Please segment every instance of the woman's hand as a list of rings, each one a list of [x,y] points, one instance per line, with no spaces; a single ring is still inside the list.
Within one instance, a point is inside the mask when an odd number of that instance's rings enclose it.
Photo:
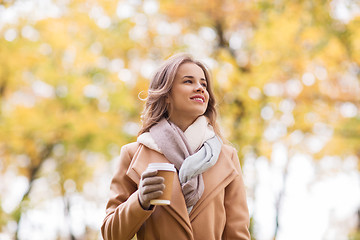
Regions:
[[[159,197],[163,194],[163,190],[165,189],[164,178],[159,176],[155,176],[157,175],[157,171],[155,170],[145,170],[141,176],[141,179],[139,185],[139,201],[144,210],[148,210],[150,207],[150,200],[155,199]]]

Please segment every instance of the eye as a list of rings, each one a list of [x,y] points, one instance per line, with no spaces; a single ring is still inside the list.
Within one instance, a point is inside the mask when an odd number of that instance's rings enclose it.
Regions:
[[[202,83],[201,85],[205,88],[207,88],[207,83]]]
[[[191,82],[193,81],[188,79],[183,82],[185,83],[193,83]]]

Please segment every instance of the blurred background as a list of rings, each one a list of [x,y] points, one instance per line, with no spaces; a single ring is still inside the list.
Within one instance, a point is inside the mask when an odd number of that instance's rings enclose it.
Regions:
[[[206,63],[212,71],[219,112],[219,122],[225,136],[237,148],[243,170],[251,219],[252,238],[258,240],[360,240],[360,234],[360,45],[360,1],[352,0],[155,0],[0,0],[0,239],[102,239],[99,230],[104,217],[110,182],[121,146],[136,139],[146,92],[151,76],[164,59],[177,52],[189,52]]]

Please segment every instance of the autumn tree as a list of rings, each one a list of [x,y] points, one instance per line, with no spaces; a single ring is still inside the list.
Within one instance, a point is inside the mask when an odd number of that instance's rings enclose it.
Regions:
[[[9,222],[16,222],[15,236],[21,230],[23,214],[51,199],[62,198],[64,215],[69,217],[73,194],[78,193],[86,198],[86,184],[94,180],[101,169],[107,168],[109,160],[115,157],[123,144],[135,140],[143,102],[137,97],[146,98],[146,89],[152,73],[162,60],[176,52],[187,51],[202,59],[212,70],[220,115],[219,120],[226,136],[238,150],[242,165],[249,155],[271,159],[275,144],[280,143],[286,147],[288,161],[294,153],[306,152],[316,161],[327,155],[335,155],[344,158],[351,155],[360,157],[359,140],[360,124],[359,113],[360,95],[359,78],[360,68],[359,17],[354,16],[345,20],[337,17],[337,1],[235,1],[169,0],[119,1],[76,0],[68,2],[54,1],[46,8],[36,4],[29,7],[40,12],[39,16],[21,9],[22,1],[0,1],[1,13],[18,12],[16,21],[0,20],[0,144],[1,172],[7,182],[21,175],[26,178],[26,187],[17,207],[0,209],[0,226],[9,233]],[[277,214],[274,240],[277,234],[284,190],[281,189],[275,207]],[[40,198],[33,192],[40,180],[46,180],[47,195]],[[12,187],[3,185],[0,197],[1,205]],[[249,201],[256,199],[255,184],[248,188]],[[286,182],[287,163],[283,169],[283,181]],[[72,239],[77,238],[68,225]]]

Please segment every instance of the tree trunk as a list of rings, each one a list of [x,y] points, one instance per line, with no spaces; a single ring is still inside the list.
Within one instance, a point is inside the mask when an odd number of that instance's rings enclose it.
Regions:
[[[39,155],[39,159],[40,159],[39,163],[36,165],[31,166],[29,177],[29,186],[27,190],[24,194],[16,210],[15,211],[17,214],[16,219],[15,219],[17,224],[14,239],[18,240],[19,238],[20,223],[22,215],[24,202],[27,200],[30,193],[32,189],[34,180],[36,180],[38,171],[40,170],[43,163],[50,155],[54,146],[54,144],[49,144],[43,149]],[[33,161],[31,162],[35,162],[37,161]]]
[[[288,172],[289,158],[288,156],[284,169],[283,180],[283,184],[282,188],[279,193],[278,198],[276,202],[275,209],[276,213],[275,222],[275,230],[273,240],[276,240],[277,237],[280,224],[279,223],[279,217],[281,213],[281,206],[283,201],[283,197],[285,192],[287,178]]]

